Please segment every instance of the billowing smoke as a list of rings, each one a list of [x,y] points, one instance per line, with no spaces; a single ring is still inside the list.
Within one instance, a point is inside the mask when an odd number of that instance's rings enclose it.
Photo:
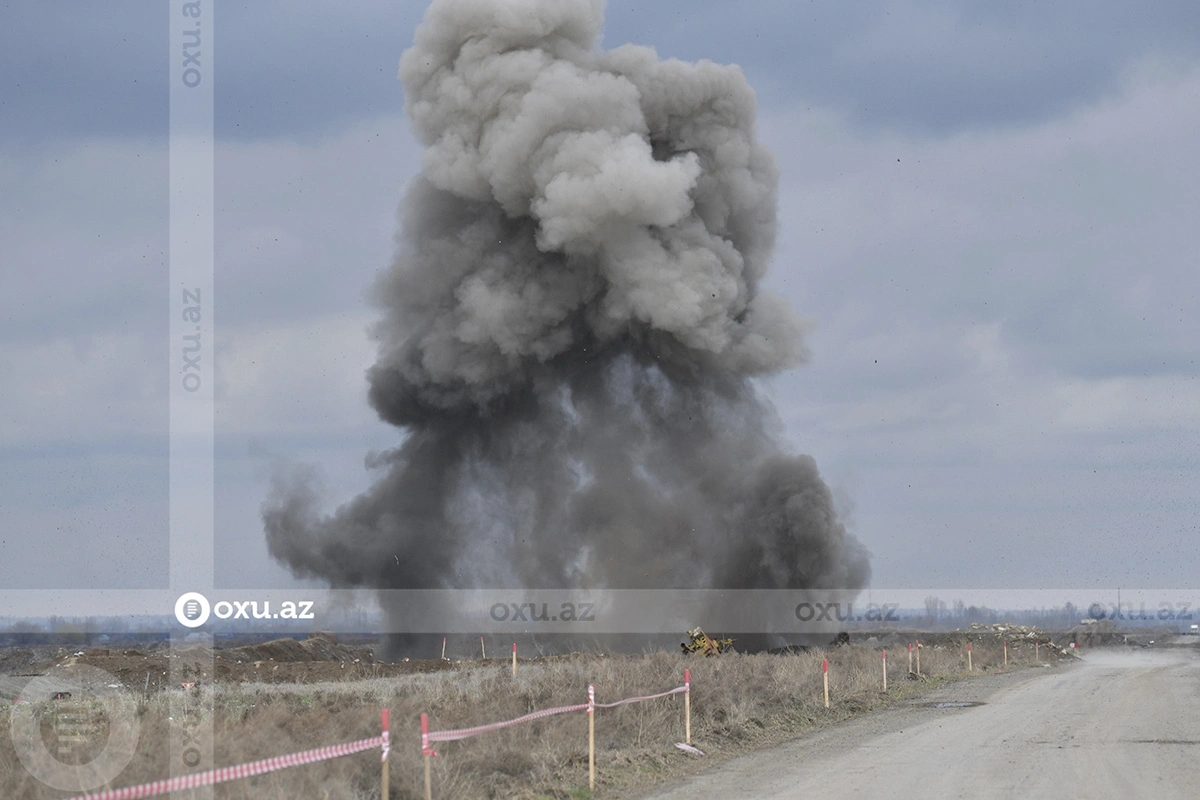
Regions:
[[[373,291],[384,313],[375,330],[379,358],[369,372],[370,401],[383,419],[407,431],[402,446],[371,461],[383,473],[372,489],[324,517],[304,481],[280,481],[263,508],[270,551],[298,574],[320,577],[339,587],[418,588],[861,588],[869,575],[867,553],[837,519],[831,495],[811,458],[785,452],[775,414],[751,379],[798,365],[806,355],[800,323],[784,301],[760,289],[775,240],[777,171],[770,153],[754,139],[755,97],[738,66],[661,60],[646,46],[601,51],[602,0],[435,0],[399,65],[409,116],[426,150],[421,173],[405,194],[397,254]]]

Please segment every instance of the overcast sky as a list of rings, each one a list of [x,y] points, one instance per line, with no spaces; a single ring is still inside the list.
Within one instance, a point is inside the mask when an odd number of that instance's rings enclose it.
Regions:
[[[655,46],[660,55],[740,64],[759,93],[760,134],[781,164],[780,240],[770,280],[813,325],[811,363],[767,383],[793,448],[814,455],[852,530],[873,552],[873,587],[1192,587],[1200,570],[1200,291],[1200,3],[802,2],[795,0],[610,1],[604,47],[630,42]],[[171,53],[165,4],[40,2],[0,3],[0,588],[160,588],[167,582],[168,216],[167,72]],[[366,403],[364,369],[373,361],[365,288],[390,259],[397,203],[421,156],[408,129],[395,68],[424,10],[418,2],[221,2],[215,5],[216,169],[217,585],[265,588],[299,585],[266,552],[259,512],[272,462],[281,459],[320,466],[330,509],[369,485],[364,455],[396,445],[402,433],[378,421]]]

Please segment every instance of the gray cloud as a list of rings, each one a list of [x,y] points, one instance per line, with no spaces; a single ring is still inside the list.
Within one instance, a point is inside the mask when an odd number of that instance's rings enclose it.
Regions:
[[[1044,585],[1118,579],[1159,585],[1189,581],[1200,565],[1184,544],[1195,529],[1195,397],[1194,158],[1194,5],[898,5],[861,15],[846,6],[682,1],[609,4],[605,42],[653,42],[660,55],[740,63],[759,96],[759,135],[778,156],[781,172],[780,244],[764,283],[815,320],[809,365],[768,382],[793,443],[815,456],[829,482],[854,497],[854,517],[840,517],[874,553],[875,586],[1034,581]],[[165,18],[132,5],[8,5],[1,58],[0,356],[1,504],[1,579],[51,586],[100,574],[159,575],[166,492],[151,476],[165,474],[165,212]],[[276,581],[281,570],[245,540],[263,536],[257,508],[267,484],[251,467],[248,444],[325,463],[330,493],[319,497],[319,514],[366,488],[361,453],[396,446],[400,432],[371,418],[359,365],[371,359],[362,329],[361,288],[387,259],[396,197],[419,165],[411,146],[369,144],[394,135],[403,89],[395,80],[397,42],[408,43],[420,6],[223,4],[218,125],[219,365],[218,538],[233,582]],[[95,496],[119,499],[74,511],[81,474]],[[134,464],[152,447],[157,468]],[[72,548],[72,536],[92,536],[88,549]]]
[[[373,487],[328,517],[321,517],[312,481],[302,474],[283,474],[263,509],[270,550],[300,575],[324,577],[333,584],[404,588],[504,585],[530,586],[859,588],[869,575],[866,552],[837,519],[833,500],[812,459],[785,452],[772,409],[749,379],[794,366],[806,355],[800,326],[785,303],[760,288],[774,242],[777,171],[771,155],[754,140],[755,99],[739,68],[659,59],[646,47],[595,51],[602,3],[552,0],[513,5],[475,0],[443,0],[432,5],[399,67],[414,128],[426,146],[422,177],[407,190],[400,252],[377,286],[379,358],[369,373],[371,402],[383,419],[408,430],[404,444],[375,460],[383,474]],[[473,557],[486,542],[488,558]]]

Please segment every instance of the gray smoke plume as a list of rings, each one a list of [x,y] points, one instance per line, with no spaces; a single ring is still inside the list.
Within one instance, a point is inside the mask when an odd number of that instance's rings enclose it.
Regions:
[[[435,0],[399,63],[408,114],[425,147],[422,175],[407,189],[397,255],[374,289],[384,315],[377,325],[378,359],[369,372],[370,401],[383,419],[407,431],[403,445],[372,460],[385,473],[374,487],[324,518],[304,481],[279,481],[263,511],[270,551],[298,574],[324,578],[334,586],[393,588],[862,588],[869,574],[867,553],[837,519],[831,495],[811,458],[784,452],[776,416],[751,379],[795,366],[806,357],[801,326],[786,303],[760,289],[775,239],[777,170],[770,153],[754,139],[755,96],[738,66],[660,60],[652,49],[629,45],[601,52],[602,0]]]

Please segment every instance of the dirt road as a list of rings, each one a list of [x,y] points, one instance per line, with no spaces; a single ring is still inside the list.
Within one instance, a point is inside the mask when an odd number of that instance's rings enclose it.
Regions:
[[[923,704],[893,709],[826,730],[781,747],[732,760],[657,793],[645,795],[646,800],[693,800],[697,797],[732,798],[1008,798],[1046,796],[1080,798],[1194,798],[1200,796],[1200,658],[1190,647],[1187,651],[1126,654],[1092,652],[1078,666],[980,678],[942,688],[920,700]],[[934,708],[924,703],[982,702],[978,706]]]

